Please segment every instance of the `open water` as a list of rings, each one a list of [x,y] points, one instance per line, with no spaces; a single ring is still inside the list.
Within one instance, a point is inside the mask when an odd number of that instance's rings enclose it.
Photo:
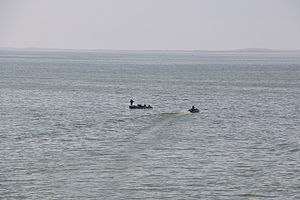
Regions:
[[[270,199],[283,200],[300,199],[300,54],[261,53],[259,54],[249,53],[151,52],[28,51],[1,50],[0,55],[0,198],[9,200],[22,199],[65,200],[110,199],[210,199],[220,200],[251,199]],[[131,97],[136,103],[153,105],[153,110],[128,110]],[[202,111],[196,115],[186,112],[193,104]]]

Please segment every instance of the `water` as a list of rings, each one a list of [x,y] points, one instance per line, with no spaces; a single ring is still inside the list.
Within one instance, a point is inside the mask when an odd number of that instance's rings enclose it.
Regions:
[[[300,54],[266,54],[202,53],[105,52],[53,51],[8,51],[1,50],[0,56],[0,195],[2,199],[125,199],[252,199],[300,199],[300,58]],[[153,105],[153,110],[129,110],[128,105],[131,98],[137,103]],[[196,115],[186,112],[193,104],[202,111]]]

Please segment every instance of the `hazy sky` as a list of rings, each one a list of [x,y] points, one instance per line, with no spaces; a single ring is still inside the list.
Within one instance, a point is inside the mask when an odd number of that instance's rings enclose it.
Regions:
[[[33,47],[56,48],[89,49],[131,49],[136,50],[140,49],[159,50],[216,50],[252,48],[300,49],[300,0],[0,0],[0,47]]]

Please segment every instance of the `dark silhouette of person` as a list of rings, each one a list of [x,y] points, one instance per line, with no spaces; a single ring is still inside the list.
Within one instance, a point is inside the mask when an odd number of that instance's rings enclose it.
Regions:
[[[130,105],[133,105],[133,101],[134,102],[131,98],[130,103]]]
[[[194,110],[195,110],[195,107],[193,105],[191,109]]]

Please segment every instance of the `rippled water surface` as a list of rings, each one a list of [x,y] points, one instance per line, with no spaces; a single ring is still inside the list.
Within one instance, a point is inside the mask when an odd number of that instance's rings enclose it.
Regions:
[[[300,54],[267,54],[199,53],[105,52],[5,51],[1,50],[0,55],[0,195],[2,199],[74,199],[78,200],[93,199],[211,199],[229,200],[240,199],[300,199]],[[128,105],[131,98],[137,103],[153,105],[153,110],[129,110]],[[186,112],[193,104],[200,109],[201,113],[193,114]]]

